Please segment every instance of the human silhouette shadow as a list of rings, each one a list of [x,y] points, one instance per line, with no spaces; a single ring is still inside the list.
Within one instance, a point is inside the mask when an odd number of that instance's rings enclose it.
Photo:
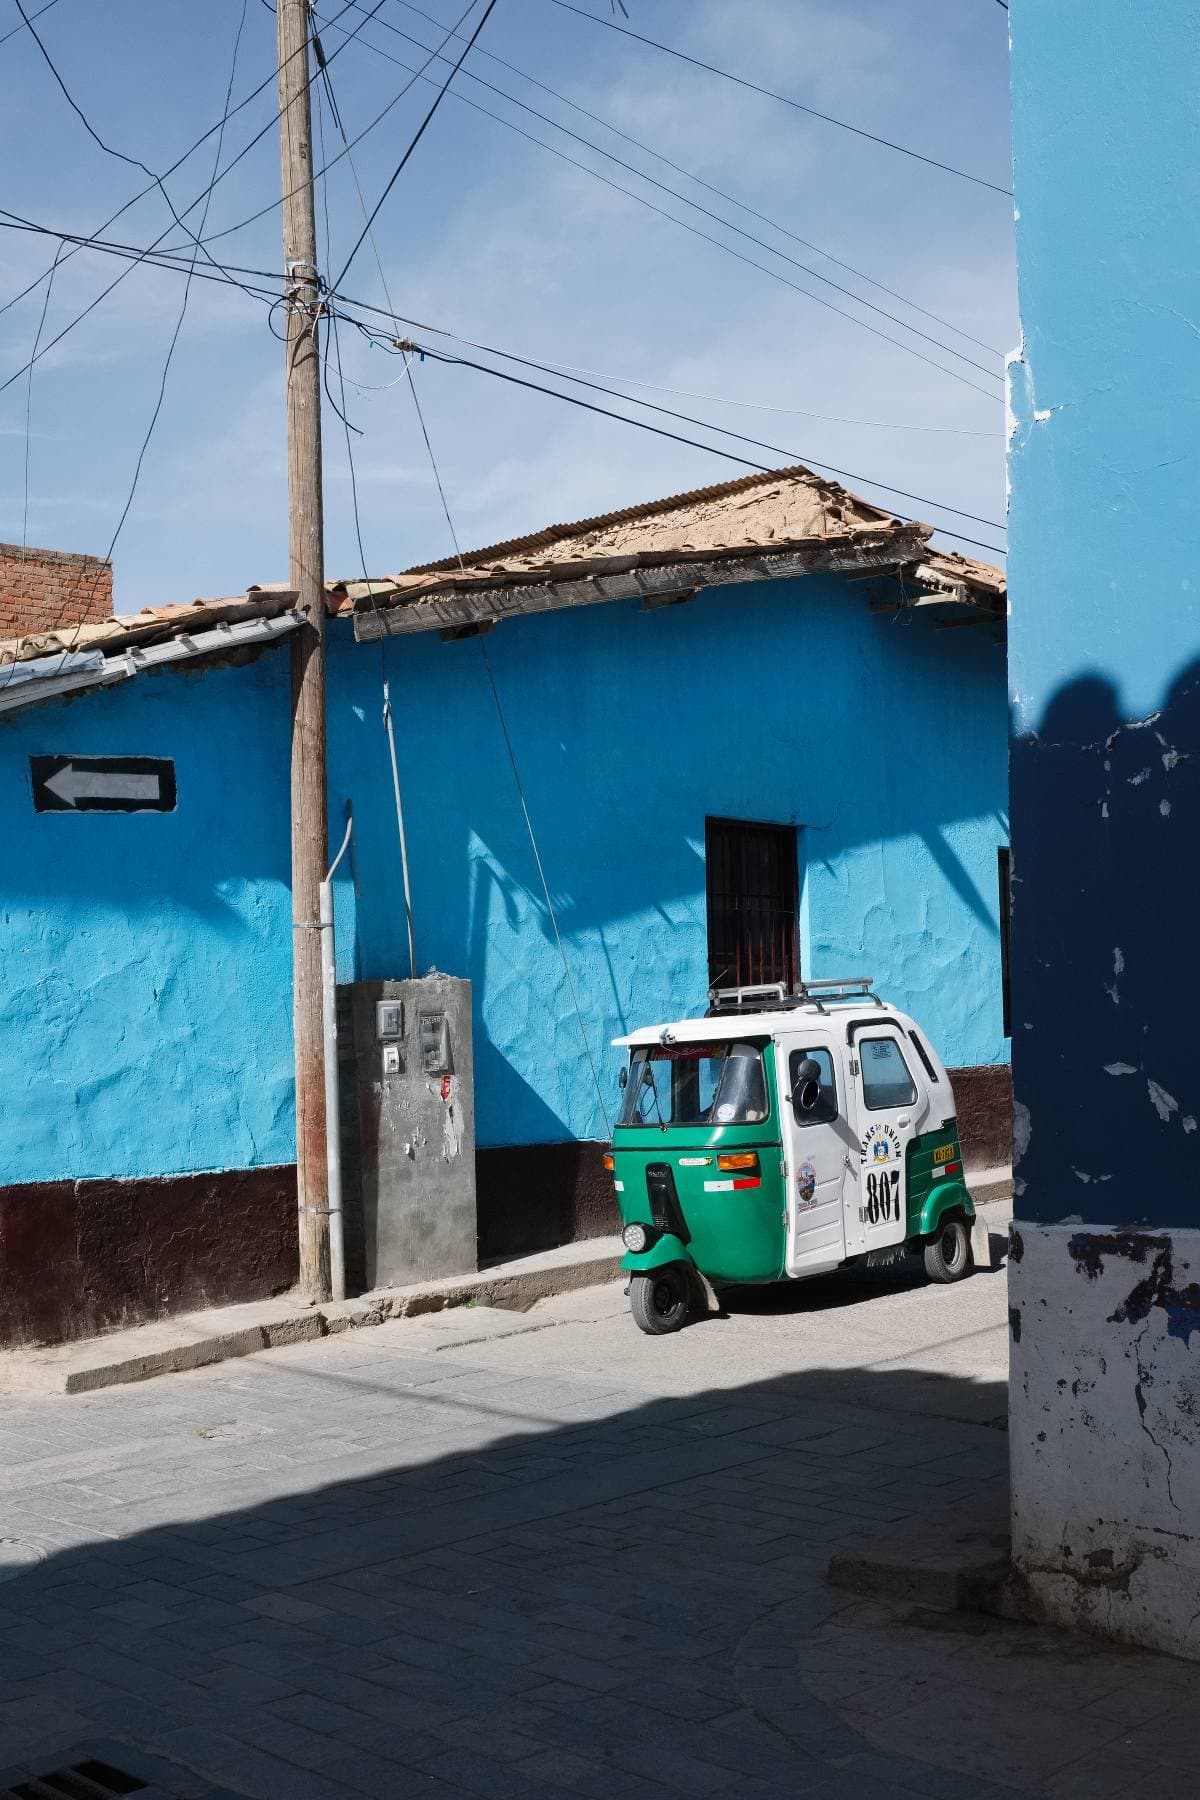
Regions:
[[[1016,1099],[1028,1112],[1028,1142],[1018,1115],[1018,1212],[1028,1217],[1094,1216],[1160,1225],[1195,1223],[1194,1188],[1200,1106],[1197,1017],[1190,999],[1190,961],[1196,932],[1200,839],[1200,664],[1197,659],[1179,673],[1159,709],[1142,718],[1125,717],[1112,682],[1090,675],[1071,682],[1054,695],[1037,730],[1014,738],[1011,756],[1013,859],[1012,1050]]]

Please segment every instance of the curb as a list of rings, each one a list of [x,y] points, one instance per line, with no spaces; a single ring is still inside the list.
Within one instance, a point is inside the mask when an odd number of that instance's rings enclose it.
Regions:
[[[316,1306],[297,1306],[295,1311],[241,1328],[74,1368],[64,1367],[52,1387],[69,1396],[201,1368],[276,1348],[472,1304],[522,1312],[549,1296],[614,1281],[620,1273],[620,1255],[607,1253],[509,1274],[487,1273],[414,1287],[378,1291],[356,1299]]]

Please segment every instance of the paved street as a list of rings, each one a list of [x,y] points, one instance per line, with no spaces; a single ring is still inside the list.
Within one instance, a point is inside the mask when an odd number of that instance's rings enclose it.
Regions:
[[[149,1795],[243,1794],[262,1800],[425,1800],[672,1796],[873,1800],[1195,1796],[1200,1732],[1200,1670],[991,1620],[890,1609],[831,1591],[821,1577],[832,1546],[869,1530],[972,1504],[1003,1475],[1007,1304],[999,1269],[948,1290],[884,1271],[765,1293],[672,1339],[649,1341],[634,1329],[619,1288],[588,1289],[523,1314],[461,1309],[86,1398],[3,1402],[0,1516],[0,1771],[54,1769],[96,1747],[116,1767],[162,1761]]]

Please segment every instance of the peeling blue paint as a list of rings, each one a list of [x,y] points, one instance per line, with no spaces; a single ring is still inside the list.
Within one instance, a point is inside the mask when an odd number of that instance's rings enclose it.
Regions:
[[[1200,126],[1194,102],[1200,52],[1194,8],[1179,0],[1133,9],[1113,1],[1060,0],[1054,7],[1013,0],[1011,16],[1018,259],[1024,346],[1011,378],[1010,555],[1014,847],[1013,980],[1015,1099],[1030,1121],[1018,1196],[1023,1218],[1064,1223],[1080,1202],[1074,1170],[1088,1171],[1087,1218],[1100,1224],[1195,1225],[1195,1140],[1200,1109],[1194,1029],[1186,1005],[1200,854],[1200,642],[1197,620],[1200,517],[1195,502],[1195,407],[1200,356],[1200,290],[1194,256],[1181,253],[1180,220],[1189,217]]]

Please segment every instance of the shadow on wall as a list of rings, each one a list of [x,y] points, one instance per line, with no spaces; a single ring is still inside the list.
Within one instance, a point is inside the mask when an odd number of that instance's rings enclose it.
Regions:
[[[1196,1225],[1195,1174],[1200,1147],[1200,1038],[1192,996],[1200,878],[1200,659],[1181,671],[1158,710],[1144,718],[1126,719],[1111,681],[1083,676],[1058,690],[1036,732],[1014,738],[1011,756],[1014,863],[1012,970],[1014,1085],[1017,1099],[1018,1213],[1044,1222],[1071,1216],[1170,1226]]]
[[[86,1742],[106,1741],[111,1761],[134,1769],[146,1752],[172,1762],[154,1791],[195,1793],[195,1776],[248,1793],[312,1795],[488,1792],[558,1800],[564,1778],[577,1793],[664,1789],[799,1792],[817,1784],[919,1796],[950,1790],[931,1764],[969,1769],[989,1791],[1012,1714],[983,1713],[964,1687],[970,1730],[928,1732],[928,1716],[887,1719],[886,1770],[872,1735],[872,1711],[827,1678],[835,1647],[813,1636],[844,1602],[821,1579],[832,1547],[915,1515],[937,1518],[1004,1487],[1005,1435],[1003,1384],[891,1369],[821,1369],[643,1402],[594,1377],[452,1369],[439,1356],[404,1354],[393,1334],[390,1353],[361,1344],[343,1363],[324,1349],[285,1360],[255,1359],[224,1380],[205,1376],[149,1385],[123,1407],[130,1456],[110,1455],[122,1426],[120,1397],[76,1402],[75,1450],[107,1446],[104,1488],[61,1493],[60,1526],[9,1492],[6,1530],[76,1540],[4,1584],[5,1650],[0,1676],[0,1767],[57,1768]],[[12,1420],[17,1461],[52,1453],[38,1410]],[[358,1465],[357,1479],[323,1484],[315,1472],[340,1455]],[[1040,1656],[1029,1672],[1043,1702],[1054,1699],[1054,1665]]]

